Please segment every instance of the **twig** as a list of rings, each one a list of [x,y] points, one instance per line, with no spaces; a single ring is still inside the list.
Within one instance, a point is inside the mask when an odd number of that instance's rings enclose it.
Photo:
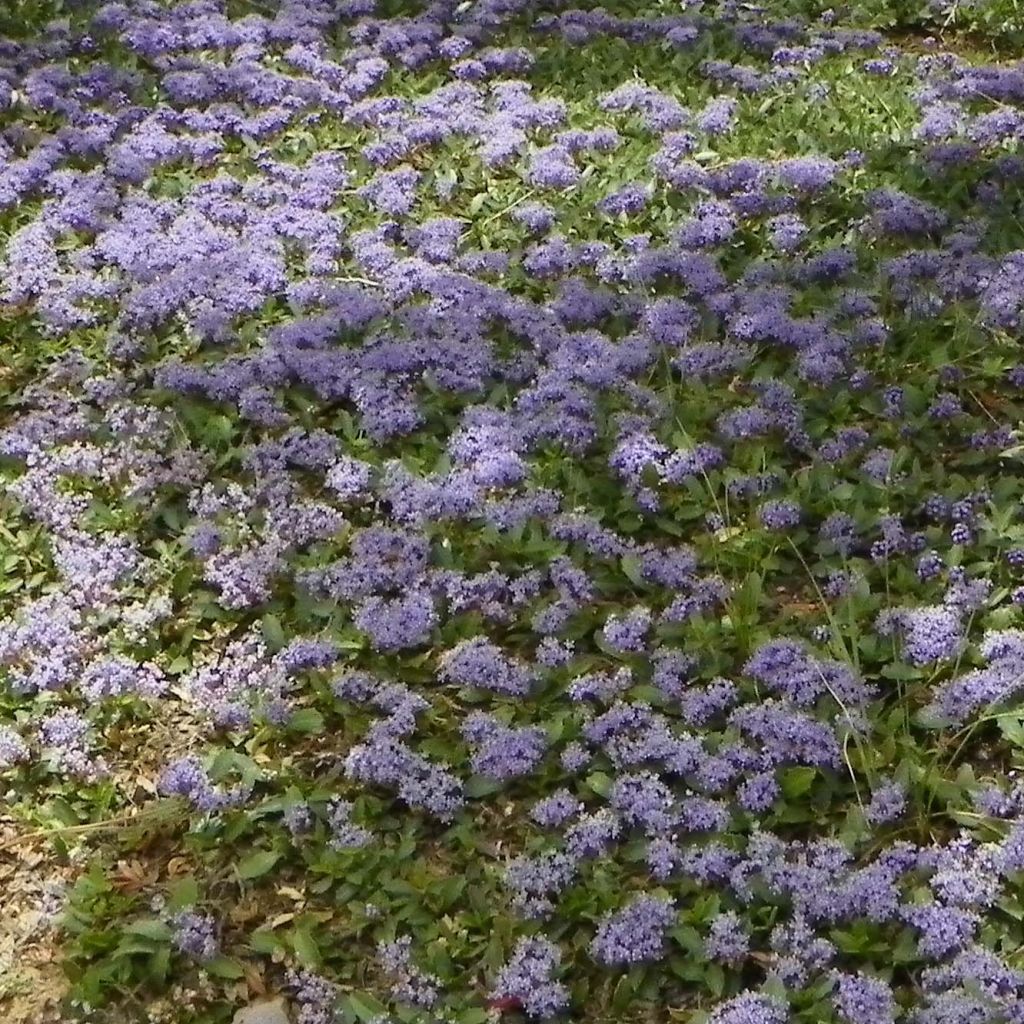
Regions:
[[[371,279],[355,276],[340,276],[331,278],[334,281],[346,283],[353,283],[362,284],[370,287],[377,288],[382,287],[381,283]]]
[[[999,425],[999,421],[995,418],[988,408],[984,404],[976,393],[972,390],[968,390],[968,393],[972,399],[979,407],[982,411],[991,421],[997,425]]]
[[[136,816],[130,816],[123,814],[116,817],[95,822],[72,826],[65,826],[48,829],[43,829],[16,836],[0,844],[0,852],[34,840],[97,831],[122,825],[132,822]]]
[[[497,220],[529,199],[536,194],[537,189],[530,189],[524,194],[502,209],[491,215],[475,226],[479,230]],[[469,228],[460,236],[460,240],[463,240],[471,234],[473,228]]]

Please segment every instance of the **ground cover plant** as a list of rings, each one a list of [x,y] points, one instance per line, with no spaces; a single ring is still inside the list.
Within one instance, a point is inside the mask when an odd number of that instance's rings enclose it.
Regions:
[[[1024,65],[1015,59],[1016,0],[951,4],[529,3],[524,0],[197,0],[62,4],[32,0],[4,15],[0,63],[0,1005],[11,1021],[230,1022],[238,1008],[281,994],[295,1024],[557,1020],[739,1024],[1011,1024],[1024,1021],[1024,705],[1024,481],[1021,477]]]

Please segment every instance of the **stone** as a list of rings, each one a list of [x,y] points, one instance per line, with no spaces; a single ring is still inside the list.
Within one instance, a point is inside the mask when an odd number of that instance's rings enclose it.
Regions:
[[[291,1024],[287,1009],[287,1003],[283,996],[251,1004],[238,1010],[233,1019],[233,1024]]]

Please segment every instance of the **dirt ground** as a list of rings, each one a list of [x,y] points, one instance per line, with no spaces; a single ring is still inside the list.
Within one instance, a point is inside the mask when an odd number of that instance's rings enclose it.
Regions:
[[[62,905],[64,890],[73,883],[80,868],[77,864],[58,865],[50,856],[43,841],[9,846],[21,830],[15,822],[0,817],[0,1018],[7,1024],[59,1024],[63,1019],[59,1006],[68,989],[61,968],[56,933],[52,924]]]

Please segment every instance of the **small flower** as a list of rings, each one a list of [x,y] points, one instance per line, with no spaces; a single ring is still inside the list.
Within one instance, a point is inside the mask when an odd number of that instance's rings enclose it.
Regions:
[[[209,915],[200,914],[190,909],[179,911],[171,919],[174,946],[181,952],[200,962],[210,961],[219,954],[219,946],[215,932],[215,923]]]
[[[941,574],[944,568],[944,562],[938,552],[931,550],[921,555],[918,560],[916,569],[918,577],[923,581],[934,579]]]
[[[781,500],[763,502],[758,511],[759,518],[763,526],[772,530],[785,530],[799,525],[802,517],[800,507],[792,502]]]
[[[883,785],[874,791],[870,802],[865,810],[865,816],[870,824],[877,825],[891,822],[902,814],[906,806],[906,794],[903,786],[895,781]]]
[[[950,536],[953,543],[962,546],[966,546],[971,544],[973,540],[973,534],[970,527],[964,523],[955,523],[951,530]]]

